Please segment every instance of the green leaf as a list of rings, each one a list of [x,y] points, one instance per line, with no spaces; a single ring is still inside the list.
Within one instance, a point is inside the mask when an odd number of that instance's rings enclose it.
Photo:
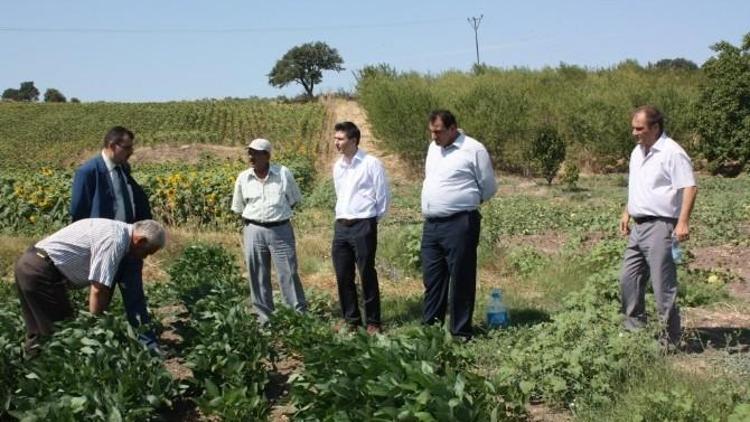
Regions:
[[[530,394],[534,389],[536,385],[535,383],[528,381],[522,381],[518,384],[522,392],[526,395]]]
[[[84,396],[77,396],[79,397],[75,397],[71,398],[70,403],[72,409],[74,413],[78,413],[84,410],[84,407],[88,399]]]
[[[206,379],[204,383],[205,384],[206,392],[207,393],[209,397],[218,397],[220,396],[220,392],[218,388],[215,383],[213,383],[210,379]]]
[[[108,418],[108,422],[122,422],[122,417],[120,412],[117,408],[113,407],[110,413]]]

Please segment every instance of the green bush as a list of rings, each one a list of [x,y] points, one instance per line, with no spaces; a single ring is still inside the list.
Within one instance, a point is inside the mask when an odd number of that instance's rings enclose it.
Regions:
[[[562,173],[560,177],[560,182],[564,185],[567,190],[573,191],[577,189],[577,185],[579,178],[580,174],[580,170],[578,166],[573,162],[569,161],[564,161],[562,168]]]
[[[672,137],[683,141],[689,152],[693,150],[696,127],[694,105],[697,101],[701,71],[681,72],[650,70],[625,66],[603,70],[587,70],[563,65],[557,69],[532,70],[487,68],[479,74],[450,71],[437,76],[383,72],[364,77],[358,85],[358,93],[374,132],[388,149],[407,155],[420,166],[425,147],[425,117],[430,110],[438,106],[453,110],[463,131],[484,143],[497,167],[517,171],[527,171],[526,156],[537,131],[551,122],[568,147],[568,157],[588,169],[599,170],[628,156],[633,147],[629,125],[631,111],[636,107],[648,103],[661,108],[668,118],[667,130]]]
[[[697,129],[701,136],[700,150],[709,161],[709,168],[712,172],[735,177],[750,158],[750,82],[750,32],[744,36],[741,48],[724,41],[715,44],[712,48],[717,54],[706,62],[703,66],[707,82],[703,85],[698,110],[699,122]]]
[[[556,176],[561,164],[565,159],[566,151],[566,147],[564,142],[553,126],[547,126],[540,129],[532,141],[530,151],[530,158],[549,185]]]
[[[403,75],[394,79],[384,76],[378,75],[362,79],[359,84],[359,90],[360,100],[366,110],[369,122],[378,122],[372,126],[373,134],[378,138],[385,141],[384,146],[389,150],[412,162],[419,162],[423,160],[428,146],[427,138],[427,119],[430,112],[438,106],[429,88],[429,82],[416,75]]]

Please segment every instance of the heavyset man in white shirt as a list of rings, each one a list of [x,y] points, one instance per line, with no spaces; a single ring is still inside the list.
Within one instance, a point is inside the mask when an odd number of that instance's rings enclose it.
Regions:
[[[337,200],[335,208],[335,216],[336,220],[332,245],[332,258],[336,276],[339,297],[343,318],[350,328],[362,326],[362,321],[355,282],[355,265],[359,272],[362,285],[366,330],[371,334],[381,332],[381,317],[379,283],[375,263],[378,221],[384,216],[388,209],[390,201],[390,194],[386,172],[381,161],[359,148],[361,132],[353,122],[343,122],[335,125],[335,145],[341,156],[333,166],[333,176]]]
[[[301,194],[290,170],[284,166],[270,163],[272,145],[266,139],[255,139],[248,146],[251,167],[239,174],[235,183],[231,209],[242,216],[244,223],[243,235],[245,260],[248,270],[254,310],[260,322],[266,324],[274,310],[271,281],[271,259],[277,270],[282,295],[287,305],[299,312],[305,312],[307,307],[304,293],[298,271],[295,235],[290,221],[293,207],[301,200]]]
[[[99,218],[79,220],[38,242],[20,257],[15,266],[15,279],[27,332],[25,348],[28,353],[37,347],[40,337],[51,334],[54,322],[60,321],[74,315],[67,289],[91,287],[89,298],[89,311],[94,314],[100,313],[108,306],[120,262],[128,255],[142,260],[163,247],[165,243],[165,231],[162,225],[152,220],[142,220],[132,225],[114,220]]]
[[[449,300],[452,311],[450,330],[453,335],[467,339],[472,336],[472,321],[476,291],[476,270],[481,216],[478,210],[479,205],[493,197],[497,189],[494,172],[488,152],[481,143],[459,131],[454,114],[445,110],[437,110],[430,114],[429,125],[432,141],[429,146],[425,164],[425,177],[422,190],[422,212],[425,219],[421,247],[422,266],[425,289],[423,320],[424,324],[443,323]]]
[[[628,201],[620,222],[620,230],[623,235],[629,235],[628,245],[624,255],[620,286],[625,329],[633,330],[643,327],[646,321],[645,304],[646,282],[650,278],[654,293],[658,313],[666,331],[665,340],[676,345],[680,338],[680,318],[677,303],[677,283],[675,263],[671,252],[673,239],[680,242],[689,239],[689,221],[697,191],[691,161],[684,149],[664,133],[664,120],[662,114],[654,107],[644,106],[635,110],[632,117],[632,133],[638,145],[632,150],[629,165]],[[631,217],[636,222],[631,231],[629,224]]]

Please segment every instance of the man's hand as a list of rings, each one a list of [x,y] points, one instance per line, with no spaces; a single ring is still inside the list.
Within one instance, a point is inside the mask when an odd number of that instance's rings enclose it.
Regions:
[[[674,235],[680,243],[689,239],[689,224],[686,222],[678,221],[675,227],[673,235]]]
[[[629,226],[630,216],[626,209],[622,215],[619,225],[619,228],[621,235],[626,236],[630,234],[630,228]]]
[[[683,195],[681,211],[676,225],[673,234],[680,243],[689,239],[689,221],[697,193],[697,188],[694,186],[683,188]]]

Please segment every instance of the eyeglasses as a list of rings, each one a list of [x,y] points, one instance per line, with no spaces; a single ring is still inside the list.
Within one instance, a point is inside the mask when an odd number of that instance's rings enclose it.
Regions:
[[[125,150],[133,150],[134,146],[134,144],[127,145],[119,144],[121,143],[116,143],[114,144]]]

